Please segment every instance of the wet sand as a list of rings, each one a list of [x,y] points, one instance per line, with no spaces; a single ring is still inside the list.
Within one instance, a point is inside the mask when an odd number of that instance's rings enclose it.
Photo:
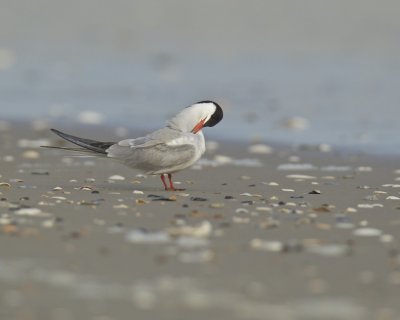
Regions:
[[[164,192],[159,177],[148,177],[112,161],[65,157],[66,152],[36,148],[45,141],[57,146],[61,141],[46,130],[32,130],[29,125],[14,124],[8,128],[2,127],[0,139],[0,253],[0,319],[172,319],[376,319],[400,319],[400,265],[399,231],[400,225],[400,166],[396,157],[375,157],[346,151],[276,146],[272,150],[261,146],[255,148],[256,153],[249,152],[249,145],[219,141],[216,149],[207,153],[199,165],[175,175],[177,186],[187,190],[178,192]],[[112,138],[112,131],[86,128],[84,132],[78,128],[72,132],[89,137]]]

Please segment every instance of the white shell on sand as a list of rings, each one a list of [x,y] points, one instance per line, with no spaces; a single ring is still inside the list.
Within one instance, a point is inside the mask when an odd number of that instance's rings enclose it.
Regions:
[[[251,145],[248,149],[248,152],[252,154],[269,154],[273,152],[273,148],[267,145],[263,144],[253,144],[255,145]]]
[[[284,246],[283,242],[279,241],[269,240],[264,240],[257,238],[251,240],[250,244],[253,249],[269,251],[270,252],[279,252],[283,251],[284,247]]]
[[[170,237],[169,236],[166,232],[162,231],[152,232],[148,232],[138,229],[136,230],[130,231],[130,232],[126,234],[125,239],[129,242],[135,243],[154,244],[166,243],[170,241]]]
[[[376,203],[372,204],[368,204],[364,203],[366,204],[358,204],[357,207],[360,208],[366,209],[370,209],[374,208],[379,207],[379,208],[384,207],[383,204]]]
[[[212,224],[208,221],[203,221],[203,222],[195,226],[186,226],[172,227],[166,230],[172,236],[181,236],[202,237],[209,237],[212,231]]]
[[[50,214],[43,212],[38,208],[21,208],[23,209],[16,210],[14,213],[17,215],[29,216],[44,217],[48,217]]]
[[[364,237],[378,236],[382,235],[382,231],[380,229],[372,228],[358,228],[353,231],[353,234],[356,236],[366,236]]]
[[[120,175],[113,175],[109,177],[108,176],[108,180],[122,181],[125,180],[125,177],[124,177]]]

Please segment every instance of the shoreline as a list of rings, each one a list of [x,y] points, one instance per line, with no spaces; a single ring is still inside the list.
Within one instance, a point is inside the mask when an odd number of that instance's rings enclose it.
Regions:
[[[50,120],[46,118],[44,121],[37,119],[30,121],[22,119],[4,118],[0,120],[4,123],[0,125],[0,133],[8,131],[7,127],[11,126],[14,128],[30,128],[36,138],[46,137],[51,139],[53,134],[50,132],[50,128],[55,128],[68,133],[76,132],[76,135],[96,140],[97,139],[105,141],[117,141],[122,139],[139,137],[144,135],[163,126],[164,122],[152,128],[130,128],[124,125],[113,124],[87,124],[74,121]],[[219,142],[220,144],[227,145],[229,149],[243,148],[243,151],[253,144],[261,144],[266,145],[276,150],[284,150],[288,152],[299,152],[306,151],[315,152],[316,155],[329,155],[333,154],[337,156],[364,156],[373,159],[388,159],[394,160],[400,157],[400,153],[385,151],[374,146],[364,146],[360,145],[344,146],[322,142],[318,143],[291,143],[287,141],[280,141],[258,137],[243,139],[235,139],[223,137],[219,137],[211,132],[213,130],[205,130],[205,137],[206,141]],[[367,152],[366,148],[371,148],[371,152]]]

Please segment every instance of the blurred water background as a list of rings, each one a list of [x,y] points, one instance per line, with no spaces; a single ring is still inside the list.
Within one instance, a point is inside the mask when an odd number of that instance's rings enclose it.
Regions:
[[[205,135],[218,138],[247,141],[255,139],[289,143],[322,143],[359,148],[371,152],[400,153],[400,1],[347,0],[316,1],[292,0],[261,1],[219,0],[186,1],[176,0],[63,0],[0,0],[0,119],[48,119],[55,121],[78,122],[86,117],[88,122],[142,129],[157,128],[173,113],[197,100],[216,99],[225,109],[225,119],[216,129],[208,130]]]

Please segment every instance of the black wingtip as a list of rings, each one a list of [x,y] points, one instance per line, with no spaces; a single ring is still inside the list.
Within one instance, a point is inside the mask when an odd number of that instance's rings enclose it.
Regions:
[[[52,128],[49,130],[52,131],[52,132],[57,134],[61,134],[64,133],[56,129]]]
[[[51,128],[50,131],[63,138],[64,138],[63,135],[64,133],[60,131],[53,128]]]
[[[97,153],[106,154],[106,150],[112,145],[116,143],[114,142],[104,142],[93,140],[83,138],[71,135],[52,128],[50,130],[62,138],[74,144]]]

